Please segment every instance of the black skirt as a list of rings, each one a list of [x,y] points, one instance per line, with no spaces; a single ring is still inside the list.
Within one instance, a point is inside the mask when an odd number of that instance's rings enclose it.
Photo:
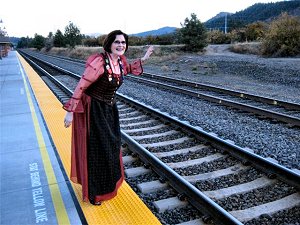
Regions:
[[[116,187],[116,183],[122,177],[121,170],[120,156],[121,138],[118,109],[116,104],[112,105],[112,106],[97,100],[91,97],[91,104],[90,113],[88,141],[87,152],[88,182],[89,198],[93,199],[97,196],[105,195],[114,191]]]

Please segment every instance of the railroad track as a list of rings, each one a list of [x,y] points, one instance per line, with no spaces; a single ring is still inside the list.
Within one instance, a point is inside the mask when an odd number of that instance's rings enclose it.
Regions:
[[[270,98],[232,90],[211,85],[179,79],[148,73],[144,72],[142,76],[136,76],[128,75],[127,78],[134,82],[143,83],[157,87],[161,89],[166,89],[170,91],[183,94],[200,99],[203,99],[216,104],[221,105],[252,114],[262,119],[269,119],[272,123],[277,122],[287,123],[291,127],[300,127],[300,105],[295,103],[279,100],[274,98]],[[83,65],[85,61],[62,57],[50,56],[46,57],[57,58],[74,63]]]
[[[291,126],[295,126],[300,127],[300,105],[293,103],[265,97],[232,90],[211,85],[194,82],[157,75],[148,73],[144,73],[142,77],[129,75],[130,79],[149,84],[161,88],[167,89],[176,92],[185,94],[194,97],[207,100],[208,101],[240,110],[246,112],[252,113],[262,118],[267,118],[287,123]]]
[[[250,149],[241,148],[230,141],[223,140],[213,133],[208,133],[199,128],[148,107],[123,95],[118,94],[122,136],[124,143],[124,162],[126,170],[127,181],[133,188],[165,224],[178,224],[184,221],[192,220],[201,224],[201,217],[206,223],[223,224],[283,224],[287,223],[294,224],[300,223],[300,174],[296,171],[290,170],[281,166],[269,159],[266,159],[254,154]],[[63,102],[68,99],[74,87],[64,80],[58,81],[52,77],[43,80],[55,82],[55,84],[47,84],[57,90],[57,84],[62,87],[66,85],[70,87],[55,95]],[[39,73],[46,77],[47,71],[39,69]],[[78,77],[74,79],[74,83],[78,83]],[[60,71],[56,74],[68,73]],[[28,61],[34,65],[33,61]],[[53,72],[53,68],[49,71]]]

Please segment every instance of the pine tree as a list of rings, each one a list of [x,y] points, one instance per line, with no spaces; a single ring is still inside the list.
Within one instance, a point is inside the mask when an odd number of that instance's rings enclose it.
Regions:
[[[71,22],[69,22],[69,25],[65,27],[65,32],[64,37],[65,35],[65,41],[68,46],[72,48],[74,48],[76,45],[81,44],[81,36],[79,28]]]
[[[195,52],[201,51],[203,48],[207,46],[206,35],[206,30],[204,25],[197,18],[196,14],[192,13],[191,15],[191,19],[187,18],[185,19],[184,24],[181,24],[182,28],[178,31],[179,38],[181,43],[185,44],[184,50],[186,51]]]

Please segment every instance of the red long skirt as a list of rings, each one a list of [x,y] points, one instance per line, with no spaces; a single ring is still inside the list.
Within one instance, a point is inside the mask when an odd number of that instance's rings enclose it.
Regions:
[[[120,130],[118,109],[116,103],[112,106],[85,95],[82,100],[85,111],[82,113],[74,113],[72,129],[72,143],[71,166],[71,180],[82,185],[82,196],[84,201],[96,202],[101,201],[108,200],[116,196],[118,188],[120,187],[124,178],[124,172],[122,158],[122,154],[120,150],[121,146],[121,134]]]

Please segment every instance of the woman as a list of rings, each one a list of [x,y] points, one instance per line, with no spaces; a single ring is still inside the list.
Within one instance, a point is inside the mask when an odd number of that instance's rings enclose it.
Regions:
[[[64,122],[65,127],[69,127],[73,122],[72,131],[71,180],[82,185],[82,193],[84,201],[88,201],[95,205],[100,205],[102,201],[110,199],[114,197],[124,178],[124,174],[122,160],[122,156],[120,151],[121,143],[121,134],[120,130],[118,109],[115,100],[116,91],[123,84],[123,75],[130,73],[135,75],[139,75],[143,73],[142,63],[153,53],[153,46],[149,47],[145,55],[140,59],[136,60],[132,63],[128,64],[124,55],[128,48],[128,36],[120,30],[115,30],[108,34],[103,44],[104,53],[98,53],[89,57],[87,61],[85,70],[71,98],[63,107],[67,111]]]

